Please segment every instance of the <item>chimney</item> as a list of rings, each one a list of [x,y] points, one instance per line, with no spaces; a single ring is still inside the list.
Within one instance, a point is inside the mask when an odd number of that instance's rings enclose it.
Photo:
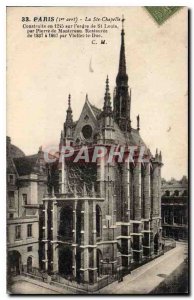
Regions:
[[[8,136],[6,136],[6,150],[7,156],[9,156],[11,151],[11,138]]]

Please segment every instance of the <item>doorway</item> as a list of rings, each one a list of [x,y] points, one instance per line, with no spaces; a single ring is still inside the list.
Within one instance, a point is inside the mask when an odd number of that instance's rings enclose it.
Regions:
[[[8,253],[8,270],[9,274],[13,275],[17,275],[21,273],[21,255],[18,251],[14,250],[9,252]]]
[[[72,251],[71,246],[67,245],[63,245],[59,250],[59,273],[63,276],[65,277],[72,276]]]
[[[28,273],[32,273],[32,257],[31,256],[27,258],[27,271]]]
[[[102,274],[102,253],[98,248],[97,251],[97,272],[99,278]]]

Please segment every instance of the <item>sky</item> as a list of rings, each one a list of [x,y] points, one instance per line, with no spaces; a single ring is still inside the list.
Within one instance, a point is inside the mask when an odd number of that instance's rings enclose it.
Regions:
[[[20,19],[27,16],[31,18],[41,16],[92,18],[97,17],[121,17],[124,13],[125,21],[125,40],[127,71],[129,78],[129,86],[132,91],[131,117],[132,121],[132,127],[136,128],[136,116],[140,114],[140,133],[144,141],[154,155],[157,148],[162,151],[163,160],[162,177],[169,179],[173,177],[178,179],[187,174],[188,131],[187,124],[188,111],[187,72],[187,9],[183,8],[175,14],[161,26],[157,24],[143,7],[80,7],[46,7],[9,7],[7,11],[7,135],[11,137],[12,143],[22,149],[26,155],[36,153],[41,145],[57,145],[65,119],[69,93],[71,94],[74,121],[78,119],[85,101],[86,92],[90,102],[100,108],[104,107],[103,102],[106,76],[109,76],[111,94],[113,94],[119,61],[121,22],[111,23],[116,24],[118,28],[113,28],[104,37],[106,44],[92,44],[90,39],[83,38],[71,39],[55,39],[27,38]],[[93,72],[89,72],[91,60]]]

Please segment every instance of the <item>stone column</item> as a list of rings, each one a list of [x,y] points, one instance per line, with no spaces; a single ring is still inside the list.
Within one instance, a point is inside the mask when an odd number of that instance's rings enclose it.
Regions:
[[[158,195],[159,188],[158,184],[159,168],[158,163],[153,163],[153,188],[152,186],[153,192],[153,216],[159,216],[159,193]]]
[[[127,219],[128,223],[130,220],[130,200],[131,202],[130,195],[131,194],[130,187],[130,175],[131,177],[130,168],[130,164],[128,161],[127,166]]]
[[[128,222],[130,219],[130,176],[129,163],[127,162],[126,161],[123,165],[123,172],[122,177],[123,187],[123,220],[124,222]]]
[[[150,256],[150,226],[151,208],[151,200],[150,181],[150,162],[146,163],[145,162],[144,177],[144,204],[143,202],[144,208],[144,218],[146,219],[144,222],[144,234],[143,255],[146,256]]]
[[[84,246],[87,246],[83,248],[84,253],[83,258],[84,256],[84,281],[87,282],[89,281],[88,271],[89,263],[88,249],[89,239],[89,205],[88,200],[84,200]]]
[[[150,163],[146,163],[145,168],[144,186],[144,197],[145,201],[144,205],[145,209],[145,219],[150,219],[151,207],[150,190]]]
[[[92,205],[92,223],[93,221],[92,230],[92,245],[96,246],[96,203],[94,200],[91,205]],[[90,265],[92,265],[93,271],[92,269],[93,278],[92,280],[94,284],[97,280],[97,260],[96,262],[97,256],[97,248],[95,247],[93,248],[92,249],[92,260],[93,260]]]
[[[63,194],[67,192],[67,172],[66,168],[67,168],[64,155],[63,153],[61,156],[61,193]]]
[[[140,221],[141,219],[141,163],[139,162],[137,162],[135,167],[134,170],[134,220],[136,220]]]
[[[92,236],[93,236],[92,240],[92,244],[95,245],[96,245],[96,203],[97,202],[93,201],[92,206],[92,215],[93,225]]]
[[[45,263],[45,269],[46,273],[48,270],[48,254],[47,256],[48,250],[48,214],[47,216],[48,210],[48,203],[49,202],[45,201],[45,255],[44,259]]]
[[[153,227],[153,220],[151,220],[150,223],[150,241],[149,239],[150,247],[150,256],[154,255],[154,242]]]
[[[110,215],[111,219],[110,222],[110,226],[115,225],[115,221],[114,214],[116,207],[116,203],[113,201],[115,200],[114,195],[114,188],[113,184],[115,180],[115,173],[114,175],[115,163],[113,162],[107,164],[108,167],[106,169],[106,190],[108,193],[107,198],[109,201],[108,205],[109,207],[109,211],[107,211],[107,214]]]
[[[97,158],[97,175],[98,187],[98,191],[100,195],[100,197],[104,197],[104,189],[105,173],[105,162],[106,158],[104,157],[100,158]]]
[[[134,169],[134,203],[133,207],[134,211],[134,215],[133,234],[133,259],[136,261],[140,262],[142,258],[142,232],[141,213],[141,164],[140,162],[136,162],[136,165]]]
[[[161,166],[159,166],[158,169],[158,193],[159,207],[159,216],[161,219]]]
[[[58,226],[58,210],[57,203],[55,200],[53,203],[53,246],[52,244],[53,250],[53,272],[56,273],[58,272],[58,251],[57,242]]]
[[[73,246],[72,244],[73,248],[72,254],[73,256],[73,266],[72,264],[73,270],[73,275],[75,279],[76,277],[77,270],[76,261],[76,233],[77,227],[76,229],[77,219],[77,200],[75,200],[75,202],[73,204]]]
[[[130,219],[132,219],[133,221],[134,217],[134,168],[132,164],[133,163],[129,163],[130,174],[129,178],[130,182],[130,201],[131,199],[130,204]]]
[[[61,157],[61,161],[62,159],[61,166],[61,193],[63,194],[65,192],[64,179],[65,175],[64,174],[65,170],[64,169],[64,156],[62,152]]]

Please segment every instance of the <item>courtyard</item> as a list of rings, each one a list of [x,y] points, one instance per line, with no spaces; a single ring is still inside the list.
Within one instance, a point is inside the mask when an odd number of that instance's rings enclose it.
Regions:
[[[117,281],[94,293],[97,294],[148,294],[153,292],[156,288],[162,284],[168,290],[168,286],[169,279],[173,282],[173,278],[176,277],[176,271],[180,269],[180,265],[184,263],[185,259],[187,256],[187,244],[177,242],[177,246],[160,257],[140,267],[135,270],[130,274],[124,277],[122,282],[118,283]],[[13,283],[10,288],[9,291],[10,294],[73,294],[73,292],[68,289],[56,287],[56,286],[45,283],[21,276],[19,276]],[[75,292],[79,294],[79,291]]]

